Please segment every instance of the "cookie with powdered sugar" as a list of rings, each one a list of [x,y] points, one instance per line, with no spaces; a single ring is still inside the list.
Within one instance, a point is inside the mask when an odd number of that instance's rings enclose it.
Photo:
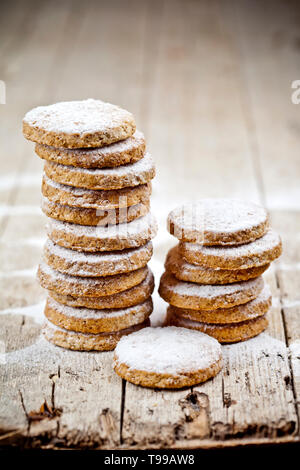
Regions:
[[[166,325],[170,325],[178,327],[186,328],[210,335],[221,343],[233,343],[247,340],[263,332],[268,327],[268,321],[266,315],[259,316],[253,319],[237,323],[221,324],[216,324],[192,321],[177,315],[170,311],[169,310],[166,320]]]
[[[148,183],[155,177],[155,166],[152,158],[150,154],[146,153],[144,157],[137,162],[112,168],[102,168],[92,169],[63,165],[53,162],[45,161],[44,170],[47,176],[55,182],[80,188],[99,190],[113,190],[136,186]]]
[[[269,266],[269,264],[256,267],[256,266],[246,269],[239,269],[235,270],[225,269],[216,269],[198,265],[191,264],[184,260],[180,254],[178,245],[169,251],[166,258],[165,266],[166,270],[170,272],[178,279],[184,281],[202,284],[224,284],[245,281],[260,276]]]
[[[37,143],[35,147],[35,151],[40,158],[60,164],[86,168],[98,168],[113,167],[135,162],[141,159],[145,153],[146,145],[144,135],[137,130],[132,136],[124,140],[103,147],[93,148],[68,149],[64,148],[58,148]]]
[[[210,285],[198,284],[190,282],[180,281],[170,273],[166,272],[162,276],[160,281],[159,292],[160,296],[167,302],[174,306],[182,308],[211,310],[212,309],[234,307],[232,306],[243,304],[257,297],[264,287],[264,282],[261,276],[251,280],[231,284],[219,285]]]
[[[137,285],[143,281],[146,277],[148,272],[148,268],[144,267],[128,273],[118,274],[113,276],[95,277],[79,277],[61,273],[53,269],[44,262],[41,262],[38,269],[38,278],[41,285],[44,289],[52,290],[65,295],[69,295],[93,297],[100,297],[118,293]]]
[[[73,307],[80,307],[99,310],[104,309],[121,309],[133,306],[142,303],[150,297],[154,289],[154,276],[149,268],[146,278],[140,283],[128,289],[114,294],[98,297],[89,297],[58,293],[53,290],[48,292],[51,297],[61,304]]]
[[[196,203],[187,204],[179,207],[170,212],[167,225],[170,233],[183,242],[188,242],[199,243],[205,245],[238,245],[250,242],[263,236],[268,229],[269,225],[267,212],[263,207],[246,201],[235,199],[224,199],[213,198],[209,199],[203,199]]]
[[[205,381],[215,376],[222,369],[222,352],[219,343],[213,338],[201,333],[183,328],[167,327],[163,328],[146,328],[140,331],[120,340],[115,350],[114,359],[114,370],[122,378],[132,383],[143,387],[172,389],[192,386]]]
[[[65,329],[77,332],[97,334],[100,333],[113,333],[137,325],[146,321],[152,312],[153,308],[152,299],[148,299],[143,303],[133,306],[121,309],[107,309],[97,310],[85,308],[76,308],[63,305],[48,296],[44,312],[46,317],[55,325]]]
[[[43,335],[49,342],[66,349],[82,351],[109,351],[114,350],[119,340],[124,336],[140,330],[150,325],[149,318],[146,321],[137,325],[111,333],[99,333],[97,334],[77,332],[65,329],[55,325],[48,320],[44,323],[42,331]]]
[[[79,252],[59,246],[48,239],[44,247],[43,253],[46,263],[54,269],[65,274],[69,274],[73,276],[88,277],[107,276],[119,274],[133,271],[145,266],[151,258],[153,251],[153,246],[151,241],[140,247],[127,250],[110,252],[89,253]]]
[[[66,248],[70,248],[74,250],[90,252],[107,251],[121,250],[139,247],[143,245],[153,238],[154,238],[157,232],[157,223],[153,215],[150,213],[145,216],[137,219],[129,223],[106,227],[102,226],[83,226],[48,218],[47,233],[50,239],[55,243]]]
[[[74,207],[53,202],[43,196],[41,206],[42,210],[48,217],[65,222],[87,226],[101,226],[114,225],[122,223],[127,223],[144,216],[149,212],[150,206],[150,200],[147,198],[138,204],[128,207],[105,210],[103,209],[90,209],[78,207]]]
[[[52,202],[59,204],[89,209],[97,209],[108,210],[133,206],[149,198],[152,190],[151,183],[115,190],[94,190],[74,187],[57,183],[49,178],[44,174],[42,182],[42,195]]]
[[[210,310],[199,309],[197,310],[180,308],[170,305],[168,308],[168,313],[176,315],[178,317],[197,322],[216,324],[225,324],[238,323],[251,320],[266,314],[271,306],[272,302],[272,296],[268,285],[265,286],[258,296],[254,299],[244,304],[238,305],[228,308],[221,308]]]
[[[98,100],[88,99],[80,101],[61,102],[46,106],[40,106],[29,111],[25,116],[23,120],[23,133],[26,139],[39,143],[59,148],[78,148],[101,147],[126,139],[132,136],[136,130],[136,125],[133,115],[129,112],[117,106]]]
[[[249,243],[237,246],[205,246],[201,244],[191,243],[179,243],[179,250],[182,257],[188,262],[194,264],[217,269],[229,269],[233,270],[248,269],[255,267],[263,266],[270,263],[280,256],[282,252],[282,243],[279,235],[273,229],[269,229],[263,236]]]

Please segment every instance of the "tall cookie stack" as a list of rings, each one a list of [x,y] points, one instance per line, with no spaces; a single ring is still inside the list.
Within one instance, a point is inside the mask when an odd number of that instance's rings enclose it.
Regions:
[[[168,218],[168,230],[180,240],[179,244],[168,252],[165,265],[166,271],[162,276],[159,289],[160,296],[170,304],[167,311],[166,324],[184,327],[201,331],[214,337],[223,344],[246,340],[262,332],[268,326],[267,312],[271,305],[271,292],[261,276],[273,260],[280,256],[282,250],[280,237],[269,227],[268,216],[263,207],[243,201],[232,199],[202,199],[199,203],[182,206],[171,212]]]
[[[149,325],[149,316],[153,309],[151,296],[154,286],[153,275],[147,265],[153,251],[151,239],[156,234],[156,222],[150,211],[151,180],[156,173],[151,156],[145,150],[145,140],[143,134],[137,131],[133,115],[116,106],[97,100],[88,99],[84,101],[64,102],[36,108],[27,113],[23,121],[23,133],[27,139],[36,142],[35,152],[45,161],[42,189],[43,196],[42,209],[48,217],[48,239],[44,248],[44,255],[38,271],[38,277],[42,286],[49,291],[45,311],[46,321],[43,333],[47,339],[55,344],[66,348],[80,350],[113,350],[120,337]]]

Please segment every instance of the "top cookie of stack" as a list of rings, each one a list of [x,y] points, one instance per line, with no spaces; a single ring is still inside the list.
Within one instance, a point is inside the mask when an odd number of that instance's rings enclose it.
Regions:
[[[165,264],[166,272],[162,277],[160,285],[160,294],[169,304],[167,322],[173,325],[196,329],[208,333],[222,342],[233,342],[247,339],[263,331],[267,325],[266,313],[272,303],[269,288],[264,283],[261,275],[281,253],[281,239],[269,226],[268,214],[263,207],[245,201],[233,199],[202,199],[199,203],[186,205],[173,210],[168,216],[168,230],[181,241],[176,247],[169,251]]]
[[[26,114],[23,121],[23,133],[26,138],[36,143],[35,151],[45,162],[42,189],[43,196],[42,209],[49,218],[48,229],[49,239],[44,248],[44,261],[40,265],[38,275],[42,286],[49,290],[49,296],[45,311],[48,321],[45,331],[46,337],[56,344],[73,349],[112,349],[121,335],[146,325],[152,309],[151,294],[153,287],[153,275],[146,265],[152,254],[151,240],[156,232],[156,222],[150,212],[151,179],[155,176],[155,168],[150,154],[146,152],[146,146],[143,134],[137,131],[133,115],[117,106],[97,100],[89,99],[83,101],[63,102],[33,109]]]

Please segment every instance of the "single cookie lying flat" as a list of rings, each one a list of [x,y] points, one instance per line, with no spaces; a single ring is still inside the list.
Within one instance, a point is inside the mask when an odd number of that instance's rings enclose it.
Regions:
[[[118,293],[128,289],[142,282],[146,277],[148,272],[148,268],[144,267],[130,273],[118,274],[113,276],[97,277],[79,277],[61,273],[53,269],[45,263],[43,262],[39,264],[38,273],[38,278],[42,287],[59,293],[65,295],[69,295],[93,297],[100,297]]]
[[[197,384],[215,376],[222,368],[222,355],[221,348],[217,341],[206,335],[181,328],[166,327],[168,328],[146,328],[142,331],[121,339],[116,348],[114,358],[114,370],[122,378],[137,385],[154,388],[180,388]]]
[[[226,247],[216,246],[204,246],[200,244],[188,243],[180,243],[179,248],[180,254],[187,262],[203,266],[214,268],[237,270],[242,269],[247,269],[262,266],[270,263],[280,256],[282,251],[282,243],[279,235],[273,229],[269,229],[266,234],[260,238],[249,243],[238,246],[230,246]]]
[[[50,218],[47,225],[47,233],[50,239],[55,243],[61,246],[75,250],[89,252],[122,250],[126,249],[139,247],[143,245],[153,238],[154,238],[157,232],[157,224],[153,215],[150,213],[127,224],[120,224],[116,226],[110,226],[106,227],[98,226],[83,226],[65,222],[58,221]]]
[[[65,205],[90,209],[102,209],[107,210],[119,208],[129,207],[139,203],[150,197],[151,193],[151,183],[115,190],[93,190],[81,188],[76,188],[72,186],[64,185],[57,183],[49,178],[44,173],[42,184],[42,194],[48,199],[53,202]]]
[[[153,251],[153,246],[151,241],[140,247],[127,250],[111,252],[89,253],[74,251],[57,245],[48,239],[44,247],[44,258],[49,266],[58,271],[67,274],[75,276],[86,277],[109,276],[133,271],[145,266],[151,258]]]
[[[96,334],[82,333],[72,331],[61,328],[55,325],[48,320],[46,320],[42,331],[45,338],[50,342],[61,347],[72,350],[89,351],[93,350],[98,351],[109,351],[114,349],[122,336],[127,335],[149,326],[150,322],[148,318],[146,321],[137,325],[112,333],[100,333]]]
[[[138,161],[134,163],[113,168],[93,169],[89,169],[63,165],[52,162],[46,161],[44,167],[44,171],[49,178],[59,183],[76,187],[98,190],[110,190],[121,189],[127,187],[132,187],[148,183],[155,177],[155,168],[153,160],[150,154],[146,153],[144,157]]]
[[[169,251],[166,259],[165,266],[166,270],[172,273],[179,280],[204,284],[224,284],[238,282],[248,280],[260,276],[269,266],[269,264],[252,268],[236,270],[217,269],[209,268],[188,263],[181,256],[177,245]]]
[[[91,226],[101,226],[114,225],[122,223],[128,223],[136,219],[144,216],[149,212],[150,204],[150,200],[148,199],[133,206],[121,208],[105,210],[101,209],[91,209],[75,207],[55,203],[48,200],[47,198],[43,197],[41,207],[43,211],[47,216],[64,222],[68,222],[80,225]]]
[[[75,308],[63,305],[48,296],[45,309],[45,316],[55,325],[65,329],[78,332],[95,334],[102,333],[110,333],[122,330],[144,322],[151,315],[153,308],[152,300],[151,298],[140,304],[124,309],[115,309],[97,310],[82,308]]]
[[[182,308],[211,310],[212,309],[234,307],[232,306],[243,304],[257,297],[263,288],[264,284],[262,277],[260,277],[239,283],[220,285],[203,285],[177,280],[172,274],[165,272],[161,278],[159,289],[160,296],[167,302],[174,306]]]
[[[61,148],[101,147],[107,145],[126,139],[133,135],[136,129],[135,121],[133,115],[127,111],[117,106],[98,100],[89,99],[81,101],[62,102],[46,106],[40,106],[29,111],[25,116],[23,120],[23,135],[29,140],[39,143]]]
[[[96,168],[113,167],[135,162],[142,158],[145,152],[146,145],[144,135],[137,130],[132,136],[127,139],[99,148],[86,148],[74,149],[58,148],[37,143],[35,147],[35,150],[38,156],[43,159],[65,165],[68,165],[85,168]]]
[[[92,309],[121,309],[133,306],[143,302],[150,297],[154,289],[154,276],[149,268],[146,278],[139,284],[131,288],[115,294],[99,297],[81,297],[74,295],[66,295],[58,293],[54,291],[49,291],[49,295],[54,299],[60,303],[72,307],[80,307]]]
[[[268,321],[266,315],[260,316],[254,319],[238,323],[226,324],[211,324],[192,321],[170,313],[166,320],[166,324],[169,325],[186,328],[205,333],[215,338],[221,343],[233,343],[247,340],[263,332],[268,327]]]
[[[179,317],[189,320],[203,323],[222,324],[228,324],[242,322],[250,320],[266,314],[270,307],[272,302],[272,296],[269,288],[266,284],[265,286],[258,296],[254,299],[244,304],[243,304],[228,308],[220,308],[213,310],[198,310],[178,308],[170,305],[167,311],[169,316],[173,314]]]
[[[268,214],[264,208],[255,204],[241,200],[233,199],[215,199],[203,199],[196,203],[181,206],[173,210],[168,217],[168,229],[170,233],[183,242],[188,242],[201,243],[204,245],[237,245],[250,242],[264,235],[268,228]]]

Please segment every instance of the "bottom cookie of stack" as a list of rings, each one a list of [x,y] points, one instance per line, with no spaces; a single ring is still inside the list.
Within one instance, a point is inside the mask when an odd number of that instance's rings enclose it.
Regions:
[[[125,335],[149,325],[149,317],[153,309],[152,299],[148,298],[145,302],[137,305],[121,309],[105,309],[101,310],[82,308],[69,307],[61,304],[52,298],[48,297],[45,309],[46,322],[44,326],[43,333],[46,339],[59,346],[75,350],[92,350],[105,351],[114,349],[121,336]]]
[[[146,320],[144,323],[115,332],[109,333],[89,334],[76,332],[64,329],[57,326],[48,321],[45,324],[43,330],[43,334],[47,340],[58,346],[68,349],[82,351],[109,351],[114,350],[118,342],[122,336],[127,335],[146,327],[150,325],[150,321]]]

